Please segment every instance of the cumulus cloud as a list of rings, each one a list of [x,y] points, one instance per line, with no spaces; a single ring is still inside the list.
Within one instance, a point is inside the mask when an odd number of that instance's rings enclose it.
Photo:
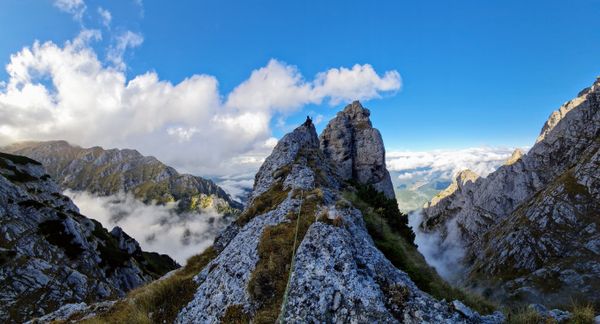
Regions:
[[[329,98],[329,105],[335,105],[345,101],[349,101],[357,99],[364,100],[378,98],[381,92],[397,91],[401,86],[401,81],[399,73],[395,71],[387,71],[382,77],[377,74],[371,65],[354,65],[351,69],[345,68],[333,68],[325,72],[318,73],[316,77],[312,82],[304,80],[297,68],[273,59],[266,66],[252,72],[250,78],[235,88],[228,97],[226,105],[249,111],[256,111],[273,110],[281,112],[293,111],[299,107],[310,103],[319,105],[325,98]]]
[[[199,253],[212,244],[215,237],[229,222],[213,209],[205,210],[201,213],[175,214],[176,202],[165,206],[155,205],[145,205],[130,194],[121,193],[116,195],[99,197],[85,192],[77,192],[68,190],[64,193],[70,197],[79,208],[81,213],[100,222],[105,227],[111,230],[114,226],[119,226],[129,235],[138,241],[143,250],[167,254],[181,264],[185,264],[186,259],[191,256]]]
[[[387,71],[381,78],[369,64],[361,65],[356,64],[350,69],[342,67],[338,69],[331,69],[325,72],[319,73],[315,81],[315,97],[327,96],[331,97],[330,104],[336,104],[356,98],[363,98],[368,99],[380,97],[380,92],[393,91],[397,91],[401,86],[401,79],[398,71]]]
[[[83,146],[126,147],[135,148],[148,155],[152,155],[184,171],[214,176],[255,171],[274,145],[269,124],[273,118],[299,110],[304,105],[314,103],[334,104],[342,100],[369,99],[400,89],[400,75],[393,70],[380,75],[369,64],[330,70],[320,73],[312,80],[306,80],[295,67],[273,59],[265,66],[252,71],[249,78],[225,95],[219,92],[217,77],[204,74],[194,74],[176,84],[160,79],[156,72],[147,72],[128,79],[125,74],[124,50],[141,45],[143,39],[141,35],[128,31],[117,36],[114,45],[109,49],[107,61],[100,60],[89,42],[102,36],[98,30],[83,30],[79,36],[61,46],[52,42],[36,43],[12,55],[6,68],[9,78],[0,90],[0,144],[22,140],[64,139]]]
[[[112,19],[112,15],[110,11],[105,9],[101,7],[98,7],[97,11],[101,19],[102,24],[106,27],[108,28],[110,25]]]
[[[82,0],[54,0],[54,6],[64,12],[68,13],[72,15],[74,20],[81,22],[85,11],[87,8],[85,2]]]

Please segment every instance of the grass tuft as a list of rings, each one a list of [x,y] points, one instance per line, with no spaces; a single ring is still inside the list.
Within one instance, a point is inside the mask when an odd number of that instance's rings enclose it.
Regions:
[[[572,317],[569,321],[569,323],[576,324],[590,324],[594,323],[594,316],[595,310],[592,304],[577,304],[573,306],[572,311],[571,309]]]
[[[197,284],[193,281],[193,277],[198,273],[211,261],[217,256],[216,250],[211,246],[201,254],[191,257],[188,261],[185,267],[177,271],[167,278],[155,281],[128,293],[126,298],[118,303],[105,313],[90,319],[83,320],[82,322],[90,324],[101,323],[173,323],[180,310],[184,307],[192,300],[197,288]]]
[[[507,319],[508,324],[533,324],[554,323],[546,319],[534,309],[530,307],[525,307],[508,314],[508,321]]]
[[[236,220],[235,223],[241,227],[246,224],[255,217],[274,209],[284,201],[287,197],[290,189],[284,190],[282,182],[278,182],[268,190],[257,197],[252,202],[252,204],[245,209]]]
[[[277,320],[285,291],[289,274],[293,251],[299,245],[311,224],[314,222],[318,204],[321,200],[317,192],[306,193],[300,212],[299,220],[296,212],[289,215],[291,222],[286,222],[264,228],[258,247],[259,260],[248,284],[248,290],[251,297],[259,305],[253,318],[253,323],[273,323]],[[293,247],[296,228],[298,220],[298,238],[297,245]]]

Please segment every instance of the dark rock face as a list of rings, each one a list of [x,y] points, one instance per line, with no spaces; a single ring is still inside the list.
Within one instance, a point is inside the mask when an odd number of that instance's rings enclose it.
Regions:
[[[600,79],[551,115],[532,149],[526,154],[517,151],[508,162],[486,178],[475,178],[467,184],[448,188],[441,197],[437,197],[425,206],[423,228],[430,231],[439,231],[446,236],[449,222],[456,222],[467,253],[466,263],[471,281],[494,281],[501,277],[502,298],[550,304],[568,304],[571,299],[582,298],[600,304],[600,250],[597,243],[600,239],[600,157]]]
[[[179,266],[167,256],[142,252],[137,242],[117,228],[110,233],[97,222],[83,216],[69,198],[62,195],[60,189],[45,172],[40,163],[25,157],[0,153],[0,287],[0,321],[6,323],[23,321],[55,310],[64,304],[95,301],[122,296],[127,291],[154,279]]]
[[[363,184],[369,184],[379,191],[384,193],[388,198],[394,198],[393,185],[385,164],[385,150],[381,135],[377,129],[373,128],[369,117],[371,112],[362,106],[360,102],[356,101],[344,108],[327,126],[320,137],[321,148],[324,153],[337,167],[338,172],[343,180],[355,180]]]
[[[27,142],[17,143],[0,149],[5,152],[26,156],[42,163],[48,172],[59,184],[64,189],[69,189],[77,191],[86,191],[104,196],[113,195],[119,192],[130,192],[137,198],[147,203],[154,201],[161,203],[179,201],[180,210],[187,211],[192,210],[198,207],[198,201],[210,202],[218,211],[229,213],[242,208],[241,204],[231,199],[225,191],[210,180],[186,174],[180,174],[174,169],[164,164],[155,158],[142,155],[135,150],[125,149],[121,150],[117,149],[105,150],[99,147],[85,148],[74,146],[64,141],[50,141],[46,142]]]

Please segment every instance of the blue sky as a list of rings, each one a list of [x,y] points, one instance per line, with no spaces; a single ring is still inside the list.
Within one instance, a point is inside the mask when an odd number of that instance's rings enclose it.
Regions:
[[[402,76],[402,89],[395,93],[381,93],[382,98],[363,103],[372,110],[373,124],[381,130],[388,150],[415,150],[452,149],[483,146],[531,146],[549,114],[595,80],[600,71],[600,0],[564,1],[377,1],[157,1],[85,1],[86,10],[81,21],[58,9],[51,1],[5,0],[0,3],[0,64],[9,64],[10,56],[36,40],[53,42],[60,45],[73,38],[84,28],[102,29],[102,40],[90,44],[99,57],[104,57],[110,44],[121,31],[130,30],[143,36],[143,43],[124,52],[125,74],[129,79],[152,70],[163,80],[176,84],[195,74],[208,74],[218,79],[220,94],[224,96],[249,77],[251,71],[265,66],[272,57],[295,67],[306,79],[311,80],[321,71],[358,64],[370,64],[380,75],[393,69]],[[291,126],[277,126],[278,116],[284,114],[286,125],[299,124],[307,113],[324,115],[328,120],[343,104],[330,105],[325,101],[321,105],[308,104],[290,113],[276,113],[270,123],[273,136],[280,138]],[[103,27],[96,9],[100,6],[112,14],[111,27]],[[7,72],[1,70],[0,80],[8,80]]]

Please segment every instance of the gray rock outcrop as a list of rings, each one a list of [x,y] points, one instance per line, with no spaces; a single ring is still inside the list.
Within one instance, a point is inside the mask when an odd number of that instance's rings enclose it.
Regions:
[[[448,235],[450,222],[455,223],[467,253],[464,262],[469,274],[468,281],[478,283],[501,282],[501,287],[493,287],[501,299],[551,304],[568,304],[570,300],[582,297],[592,302],[600,302],[600,244],[599,219],[600,210],[600,78],[592,86],[579,93],[578,97],[566,103],[553,113],[544,126],[535,144],[526,155],[516,151],[508,162],[490,175],[447,190],[443,197],[433,200],[424,207],[422,228],[431,232],[437,231],[444,237]]]
[[[168,257],[143,252],[135,241],[118,229],[110,233],[98,223],[80,214],[78,208],[64,195],[38,162],[25,157],[0,153],[0,288],[0,321],[4,323],[19,323],[55,310],[68,303],[88,302],[120,297],[127,291],[150,281],[178,265]],[[166,269],[159,269],[154,266],[161,262]]]
[[[395,196],[390,176],[385,163],[385,150],[380,132],[373,127],[369,117],[371,112],[362,106],[360,102],[356,101],[346,107],[331,120],[320,136],[320,142],[321,148],[326,157],[332,161],[337,168],[339,176],[344,180],[352,179],[360,183],[371,185],[379,191],[384,193],[389,198],[394,198]]]
[[[376,247],[367,229],[361,212],[341,195],[343,179],[348,179],[348,174],[340,175],[333,162],[320,148],[332,145],[320,143],[313,125],[307,122],[282,138],[257,173],[253,192],[247,208],[236,222],[217,239],[215,246],[219,254],[194,279],[199,286],[193,298],[178,314],[177,323],[213,323],[246,317],[256,322],[274,322],[279,319],[287,323],[313,322],[344,323],[499,323],[504,320],[501,314],[483,317],[460,303],[454,304],[437,300],[420,290],[406,273],[396,268]],[[326,137],[351,131],[352,127],[342,123],[343,132],[336,131],[337,122],[331,122]],[[364,142],[380,143],[379,132],[369,131],[376,139],[344,142],[350,147]],[[290,253],[295,241],[294,228],[298,237],[297,250],[293,259],[288,260],[280,255]],[[373,161],[381,175],[388,175],[384,165],[378,158]],[[362,112],[363,119],[369,115],[355,104],[345,110]],[[285,269],[292,269],[288,284],[288,276]],[[358,168],[367,169],[366,165],[356,164]],[[280,289],[285,286],[287,292],[282,295]],[[338,116],[340,121],[347,117]]]

